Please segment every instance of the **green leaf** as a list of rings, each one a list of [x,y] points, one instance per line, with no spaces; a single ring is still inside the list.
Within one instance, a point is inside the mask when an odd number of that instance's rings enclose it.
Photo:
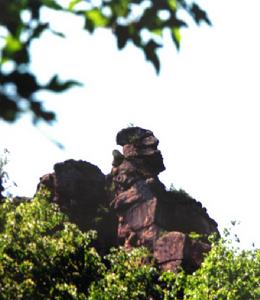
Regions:
[[[129,0],[121,0],[119,1],[111,1],[111,8],[115,17],[127,17],[128,14],[130,10],[129,9]]]
[[[58,1],[52,0],[42,0],[43,4],[44,5],[50,8],[57,10],[63,10],[63,7],[56,2]]]
[[[172,27],[174,28],[171,28],[171,34],[173,41],[175,44],[177,49],[179,50],[180,46],[181,39],[180,28],[176,27]]]
[[[15,37],[11,35],[9,35],[7,36],[5,41],[6,41],[5,49],[8,53],[9,52],[13,53],[18,51],[22,49],[23,46],[20,40]]]
[[[68,6],[68,10],[73,11],[75,6],[79,3],[83,1],[81,0],[71,0]]]
[[[163,28],[158,28],[151,30],[152,33],[158,36],[162,37],[163,30],[161,29]]]
[[[91,21],[91,22],[94,26],[95,27],[104,27],[108,25],[109,19],[103,15],[101,11],[98,9],[97,8],[90,10],[85,13],[87,20]]]
[[[175,0],[167,0],[167,2],[170,8],[174,11],[178,10],[177,9],[177,1]]]

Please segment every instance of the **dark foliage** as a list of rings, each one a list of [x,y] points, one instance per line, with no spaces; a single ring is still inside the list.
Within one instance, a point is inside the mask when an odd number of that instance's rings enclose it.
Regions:
[[[160,61],[157,50],[162,46],[162,34],[165,29],[171,30],[172,39],[178,50],[180,45],[180,28],[188,25],[185,21],[178,18],[177,11],[184,10],[198,25],[203,21],[210,25],[210,21],[205,11],[200,8],[197,4],[182,0],[164,0],[148,2],[144,0],[111,0],[101,1],[98,5],[96,1],[74,0],[68,1],[68,6],[62,6],[54,0],[36,0],[10,1],[0,0],[0,28],[5,33],[1,36],[2,42],[0,49],[0,119],[9,122],[14,122],[20,115],[31,111],[34,123],[42,120],[49,123],[55,120],[55,113],[44,108],[43,102],[37,98],[37,92],[44,90],[60,93],[80,83],[72,80],[61,82],[55,74],[44,86],[37,81],[37,74],[33,74],[30,69],[30,46],[33,40],[40,38],[43,33],[47,31],[64,38],[64,33],[52,31],[51,24],[42,22],[40,15],[42,8],[70,13],[84,18],[85,22],[84,29],[91,33],[97,28],[103,27],[111,30],[115,35],[119,49],[123,48],[130,42],[143,51],[146,59],[152,63],[158,73],[160,69]],[[6,71],[5,66],[8,62],[12,66],[11,71]],[[25,11],[30,16],[29,20],[24,20],[23,15]],[[148,33],[149,39],[143,39],[143,32]],[[138,8],[139,13],[133,12]]]

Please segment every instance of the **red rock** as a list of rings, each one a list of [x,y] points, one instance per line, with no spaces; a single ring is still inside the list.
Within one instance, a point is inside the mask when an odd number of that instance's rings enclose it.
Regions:
[[[122,129],[117,136],[117,143],[123,146],[123,159],[118,168],[111,173],[111,182],[115,189],[112,195],[111,207],[115,210],[120,220],[118,227],[118,235],[121,244],[128,248],[142,245],[148,247],[154,255],[163,270],[167,269],[176,271],[180,265],[188,272],[192,272],[198,268],[203,260],[204,254],[210,249],[210,245],[201,241],[194,241],[189,238],[188,234],[194,232],[205,235],[204,240],[210,234],[214,232],[218,233],[217,223],[211,219],[201,204],[187,194],[181,191],[174,191],[168,192],[158,178],[158,174],[165,169],[161,153],[157,148],[159,142],[152,132],[138,127]]]
[[[123,210],[131,205],[132,205],[137,202],[143,202],[153,198],[153,194],[144,180],[134,183],[131,188],[118,194],[110,205],[116,210]]]
[[[170,232],[165,234],[156,241],[154,249],[154,255],[158,262],[160,264],[172,261],[181,260],[182,260],[186,257],[185,253],[187,246],[187,242],[186,235],[180,232]]]
[[[202,262],[205,254],[209,252],[210,248],[210,245],[197,240],[190,239],[187,235],[180,232],[169,232],[161,237],[155,242],[154,251],[154,256],[165,271],[167,268],[171,267],[173,271],[177,271],[177,268],[181,266],[183,268],[190,273],[198,269]]]
[[[123,147],[123,155],[117,150],[113,151],[114,160],[111,173],[105,177],[97,167],[85,162],[71,160],[55,165],[53,173],[42,176],[40,185],[48,186],[52,194],[52,199],[60,206],[61,210],[68,214],[71,221],[76,223],[82,230],[97,229],[99,237],[99,249],[106,249],[119,243],[128,249],[134,247],[144,246],[148,247],[162,269],[176,271],[181,267],[190,273],[199,268],[206,253],[211,249],[206,237],[213,232],[218,234],[217,223],[210,218],[205,208],[198,202],[183,191],[166,191],[165,187],[158,178],[158,174],[165,169],[161,153],[157,148],[159,141],[150,130],[143,129],[139,127],[132,127],[121,130],[117,136],[117,143]],[[205,235],[201,240],[192,240],[189,236],[190,232],[194,232]],[[109,213],[100,215],[100,207],[104,207]],[[102,220],[99,224],[95,220],[100,216]]]
[[[117,220],[115,214],[111,211],[107,213],[101,211],[101,207],[108,207],[108,201],[105,189],[105,177],[99,168],[87,162],[81,161],[69,160],[64,162],[56,164],[54,167],[54,173],[48,174],[41,177],[38,189],[42,186],[46,186],[51,192],[53,201],[57,203],[62,211],[69,216],[70,221],[78,225],[81,230],[86,231],[92,229],[97,230],[99,235],[98,246],[102,251],[106,252],[112,246],[117,245]],[[100,219],[100,223],[96,221]]]
[[[153,224],[155,219],[156,204],[157,202],[155,198],[153,198],[149,200],[133,206],[128,209],[124,215],[124,219],[126,223],[127,223],[132,230],[136,231],[142,228],[147,227]]]

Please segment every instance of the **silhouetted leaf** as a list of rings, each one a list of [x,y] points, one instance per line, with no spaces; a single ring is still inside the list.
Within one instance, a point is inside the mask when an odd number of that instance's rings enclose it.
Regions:
[[[18,107],[16,102],[12,101],[10,98],[5,95],[1,93],[0,94],[0,118],[4,119],[5,121],[12,122],[16,120],[18,112],[20,111]]]
[[[63,82],[59,80],[57,75],[55,75],[46,86],[42,87],[45,89],[52,90],[50,91],[57,92],[62,92],[72,87],[77,86],[81,86],[82,84],[76,81],[72,80],[65,81]]]
[[[56,2],[58,1],[52,0],[41,0],[43,4],[52,9],[59,10],[63,10],[63,7]]]
[[[138,23],[139,30],[143,28],[148,28],[146,29],[152,30],[156,29],[159,27],[160,29],[161,22],[160,18],[157,15],[157,10],[153,7],[145,10],[143,14]]]
[[[198,25],[202,21],[203,21],[207,23],[208,25],[212,25],[211,22],[208,17],[205,11],[200,8],[197,4],[193,3],[192,7],[191,8],[191,13],[194,18],[194,19]]]
[[[160,69],[160,63],[157,52],[155,51],[162,46],[158,44],[152,40],[151,40],[145,45],[144,50],[147,61],[151,61],[155,68],[157,73],[159,73]]]
[[[43,32],[45,30],[49,28],[49,23],[41,23],[39,24],[38,24],[34,30],[32,35],[31,38],[39,38],[40,36]]]
[[[29,0],[28,3],[28,7],[31,13],[32,17],[32,19],[34,19],[38,20],[40,16],[40,9],[42,5],[41,1],[39,1]],[[45,0],[41,0],[43,1]]]
[[[60,32],[50,29],[51,32],[55,35],[59,37],[64,38],[66,37],[64,33]]]
[[[126,44],[128,39],[129,39],[129,34],[128,27],[126,26],[117,25],[115,29],[115,34],[117,38],[117,45],[119,49],[120,49],[124,48]]]
[[[178,19],[175,13],[172,13],[171,16],[168,21],[165,22],[165,25],[169,26],[171,28],[176,28],[187,27],[187,24],[182,20]]]

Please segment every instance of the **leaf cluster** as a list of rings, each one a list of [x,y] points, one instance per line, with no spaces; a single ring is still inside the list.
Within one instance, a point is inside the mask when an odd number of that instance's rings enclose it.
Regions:
[[[184,11],[189,16],[199,25],[203,21],[210,25],[210,21],[205,11],[196,3],[182,0],[161,0],[157,1],[137,0],[103,0],[98,2],[98,6],[93,0],[93,3],[89,2],[85,9],[81,9],[82,3],[87,2],[83,0],[72,0],[68,8],[75,13],[84,17],[85,21],[85,29],[90,32],[94,32],[95,29],[100,27],[112,29],[117,41],[117,45],[119,49],[123,48],[130,42],[138,48],[142,50],[147,60],[151,62],[158,73],[160,69],[160,59],[157,51],[163,44],[163,32],[168,29],[171,33],[172,41],[179,50],[181,38],[180,29],[187,26],[187,22],[178,16],[180,11]]]
[[[42,8],[46,7],[53,10],[64,10],[55,0],[34,0],[10,1],[0,0],[0,28],[1,32],[0,41],[0,118],[6,121],[11,122],[15,121],[21,113],[28,112],[32,112],[33,122],[35,123],[40,120],[50,122],[55,120],[55,113],[44,109],[43,102],[37,99],[37,92],[44,90],[55,92],[62,92],[73,86],[79,84],[72,80],[64,82],[60,81],[56,75],[51,78],[47,84],[40,84],[37,79],[36,75],[31,72],[30,67],[30,48],[31,44],[35,39],[40,38],[43,33],[47,31],[62,37],[64,34],[53,31],[50,24],[41,21],[40,14]]]
[[[160,0],[156,1],[144,0],[102,0],[98,1],[72,0],[63,5],[60,1],[52,0],[16,0],[10,1],[0,0],[0,78],[0,119],[10,122],[15,121],[21,115],[27,112],[32,113],[34,123],[42,120],[49,123],[55,120],[55,112],[46,110],[42,102],[37,97],[37,92],[44,90],[59,93],[80,84],[74,80],[69,80],[62,83],[55,74],[45,85],[38,82],[37,75],[30,70],[30,63],[31,57],[30,46],[33,41],[41,37],[44,32],[50,32],[60,37],[64,37],[64,32],[55,32],[50,24],[41,20],[41,12],[43,8],[71,14],[84,18],[84,29],[92,34],[97,28],[107,28],[113,32],[119,49],[123,48],[130,42],[142,51],[146,59],[152,63],[158,73],[160,69],[160,62],[158,50],[163,44],[163,31],[169,30],[175,46],[179,49],[181,37],[180,28],[187,26],[187,22],[177,16],[179,11],[183,11],[198,24],[202,22],[210,23],[206,13],[196,3],[183,0]],[[48,62],[47,56],[44,61]]]
[[[105,300],[115,299],[126,300],[130,299],[171,300],[219,299],[236,300],[258,300],[260,295],[260,251],[256,249],[244,251],[234,248],[226,238],[221,239],[211,238],[212,249],[205,259],[200,269],[192,274],[188,275],[181,270],[176,274],[169,271],[164,272],[159,270],[147,250],[143,248],[138,248],[128,251],[121,248],[111,249],[110,254],[104,257],[100,256],[92,245],[95,234],[92,230],[84,234],[62,214],[57,206],[48,201],[49,191],[42,190],[33,200],[17,203],[7,199],[0,207],[0,299],[74,299]]]
[[[46,196],[43,194],[36,196],[34,200],[30,202],[25,202],[18,205],[9,200],[3,203],[0,210],[0,299],[87,299],[87,291],[89,286],[93,280],[97,280],[101,275],[104,269],[101,259],[95,250],[90,244],[95,236],[94,232],[83,233],[73,224],[68,222],[66,216],[61,213],[57,206],[48,203]]]
[[[260,250],[255,249],[249,250],[242,250],[232,245],[230,240],[223,238],[218,241],[213,240],[212,249],[209,255],[205,259],[200,269],[193,274],[188,276],[184,293],[185,295],[184,299],[209,299],[242,300],[250,299],[255,300],[260,298]]]

